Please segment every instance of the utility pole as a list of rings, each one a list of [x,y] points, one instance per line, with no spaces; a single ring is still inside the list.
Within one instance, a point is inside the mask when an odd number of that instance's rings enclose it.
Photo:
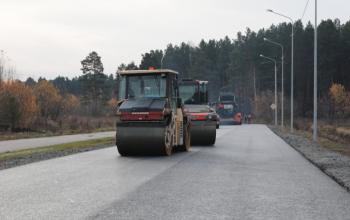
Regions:
[[[317,130],[318,126],[317,123],[317,96],[318,98],[317,93],[317,69],[318,65],[317,54],[318,50],[317,49],[318,30],[317,11],[317,0],[315,0],[315,20],[314,39],[314,103],[313,122],[313,140],[316,141],[317,141]]]

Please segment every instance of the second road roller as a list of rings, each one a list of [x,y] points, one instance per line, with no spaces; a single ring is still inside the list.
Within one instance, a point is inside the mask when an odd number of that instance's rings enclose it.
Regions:
[[[182,151],[188,151],[191,143],[190,136],[191,123],[190,118],[184,111],[182,101],[179,95],[178,78],[178,73],[172,70],[159,70],[152,69],[148,70],[129,70],[117,72],[118,88],[118,100],[116,128],[116,145],[121,156],[138,155],[164,155],[168,156],[172,154],[174,147]]]
[[[214,109],[211,108],[208,104],[208,81],[204,81],[189,79],[183,79],[180,83],[180,96],[184,104],[185,112],[191,115],[191,120],[192,124],[191,131],[191,141],[192,145],[214,145],[216,140],[216,129],[218,125],[219,118]]]

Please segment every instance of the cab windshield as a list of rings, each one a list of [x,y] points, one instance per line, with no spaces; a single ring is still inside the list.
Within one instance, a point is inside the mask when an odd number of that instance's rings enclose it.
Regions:
[[[120,81],[119,90],[120,91],[119,98],[122,99],[145,98],[162,98],[166,97],[166,75],[144,75],[142,76],[138,75],[133,76],[122,76]]]
[[[183,101],[184,104],[195,104],[199,102],[198,91],[198,87],[195,85],[180,85],[179,88],[179,92],[180,96]]]
[[[234,96],[228,95],[223,95],[225,96],[220,96],[220,101],[229,101],[233,102],[234,100]]]

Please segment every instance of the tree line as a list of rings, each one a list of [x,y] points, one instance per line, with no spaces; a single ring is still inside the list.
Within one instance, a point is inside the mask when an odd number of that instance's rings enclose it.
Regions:
[[[203,40],[197,45],[182,43],[178,45],[169,44],[165,49],[155,49],[143,54],[139,66],[133,62],[126,64],[120,64],[117,69],[148,69],[149,67],[174,69],[179,72],[181,78],[192,78],[210,81],[209,87],[211,101],[215,101],[221,91],[235,92],[238,101],[256,107],[251,110],[257,117],[271,117],[271,111],[269,107],[273,100],[274,80],[274,73],[273,64],[261,59],[258,55],[262,54],[281,60],[281,52],[279,48],[265,42],[263,38],[268,38],[284,45],[285,68],[285,79],[284,83],[286,100],[285,113],[289,113],[288,99],[290,98],[291,36],[292,23],[280,23],[269,28],[252,31],[248,27],[244,33],[239,32],[235,38],[226,37],[216,40]],[[81,61],[82,76],[70,78],[59,76],[51,81],[41,77],[37,81],[31,78],[23,82],[16,80],[0,81],[0,127],[5,124],[12,128],[31,128],[38,124],[45,128],[51,121],[56,121],[74,114],[97,117],[113,114],[113,107],[116,102],[116,74],[105,74],[101,58],[97,53],[93,51]],[[319,89],[320,117],[328,118],[347,117],[350,85],[350,21],[343,24],[337,19],[323,21],[318,25],[319,39]],[[295,81],[295,112],[297,117],[310,117],[312,113],[313,85],[313,41],[314,27],[308,22],[305,26],[300,20],[294,24],[295,36],[295,62],[294,67]],[[281,85],[281,63],[278,62],[278,88],[280,97]]]
[[[285,69],[284,86],[286,99],[290,98],[291,74],[291,23],[280,23],[269,28],[253,31],[247,28],[245,33],[239,32],[234,39],[227,37],[217,40],[202,40],[197,47],[185,42],[178,45],[169,44],[165,50],[152,50],[142,55],[141,63],[138,68],[144,69],[150,66],[160,68],[163,55],[163,68],[178,70],[183,78],[196,78],[210,81],[210,92],[212,101],[216,100],[220,91],[226,90],[234,92],[241,102],[255,102],[269,91],[274,91],[274,68],[272,63],[267,62],[259,57],[260,53],[278,60],[278,90],[281,91],[281,49],[264,41],[267,38],[280,43],[284,46]],[[350,90],[350,21],[342,24],[339,19],[332,20],[328,19],[321,22],[318,27],[318,58],[319,62],[318,71],[318,92],[320,104],[320,117],[329,117],[333,115],[330,107],[331,101],[329,94],[330,87],[334,84],[342,84],[346,90]],[[313,106],[313,45],[314,27],[310,22],[305,25],[299,20],[294,25],[295,34],[294,61],[294,88],[296,115],[300,117],[311,117]],[[133,62],[128,65],[122,64],[119,68],[136,68]],[[289,107],[287,102],[286,113],[288,113]]]

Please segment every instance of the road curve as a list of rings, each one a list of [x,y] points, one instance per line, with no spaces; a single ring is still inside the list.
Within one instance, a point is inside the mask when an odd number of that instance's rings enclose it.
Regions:
[[[248,125],[244,126],[223,126],[219,131],[216,147],[194,147],[190,153],[177,153],[171,157],[151,157],[123,158],[118,156],[115,147],[40,162],[0,171],[0,219],[166,219],[348,219],[350,215],[350,194],[300,155],[263,125]]]
[[[108,137],[114,137],[115,133],[115,132],[111,131],[113,132],[100,132],[84,134],[67,135],[59,136],[48,137],[36,138],[20,139],[16,140],[0,141],[0,153],[5,152],[25,149],[48,146],[52,145],[61,144],[80,141],[90,140]]]

